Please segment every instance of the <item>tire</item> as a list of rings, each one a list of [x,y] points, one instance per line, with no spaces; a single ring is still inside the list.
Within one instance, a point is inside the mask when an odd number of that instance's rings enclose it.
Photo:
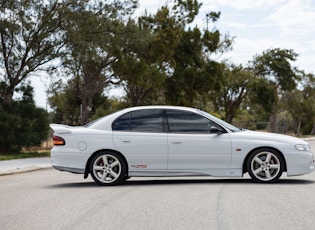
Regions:
[[[126,174],[126,166],[125,162],[122,157],[122,156],[114,152],[106,151],[97,154],[92,158],[90,166],[90,172],[93,179],[97,184],[106,186],[111,185],[115,185],[119,184],[123,182]]]
[[[276,151],[272,149],[266,148],[262,148],[264,149],[259,149],[253,152],[252,152],[247,161],[247,170],[249,174],[254,182],[274,182],[278,180],[281,176],[284,170],[284,165],[285,163],[281,154],[280,154]]]

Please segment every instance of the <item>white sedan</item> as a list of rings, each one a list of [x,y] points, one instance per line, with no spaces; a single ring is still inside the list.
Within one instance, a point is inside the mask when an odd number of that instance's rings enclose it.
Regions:
[[[121,183],[129,177],[150,176],[203,176],[226,177],[242,177],[247,171],[254,182],[272,182],[277,181],[284,171],[289,176],[303,175],[314,171],[314,156],[307,142],[301,139],[283,135],[252,131],[239,129],[205,112],[193,108],[169,106],[144,106],[125,109],[94,121],[83,127],[73,127],[57,124],[50,125],[54,132],[53,140],[54,144],[51,154],[53,167],[58,170],[84,174],[85,179],[90,173],[95,182],[101,185],[113,185]]]

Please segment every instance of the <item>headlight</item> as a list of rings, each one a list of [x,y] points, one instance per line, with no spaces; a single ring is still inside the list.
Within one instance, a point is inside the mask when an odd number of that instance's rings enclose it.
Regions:
[[[302,144],[298,144],[294,146],[296,147],[295,148],[299,151],[306,151],[311,152],[311,149],[309,145]]]

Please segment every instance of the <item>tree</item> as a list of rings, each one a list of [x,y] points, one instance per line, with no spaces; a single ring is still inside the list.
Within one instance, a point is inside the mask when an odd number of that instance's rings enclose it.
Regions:
[[[272,132],[276,132],[278,102],[279,100],[279,96],[284,93],[295,89],[299,80],[301,80],[300,71],[291,65],[292,62],[295,61],[298,55],[292,50],[276,48],[265,51],[262,55],[256,55],[252,63],[252,69],[255,75],[259,77],[267,80],[276,87],[274,88],[276,97],[274,101],[275,102],[274,109],[271,116],[271,128]]]
[[[48,101],[52,109],[54,110],[52,118],[52,123],[61,123],[69,125],[80,125],[80,106],[81,102],[79,98],[77,97],[75,89],[70,79],[65,85],[60,78],[58,81],[54,82],[50,85],[49,90],[47,91],[50,96],[48,97]]]
[[[222,75],[221,82],[222,86],[220,90],[217,91],[214,95],[213,100],[218,110],[223,109],[225,114],[224,118],[228,123],[232,123],[233,120],[241,108],[241,105],[250,91],[253,83],[254,77],[249,69],[244,69],[242,66],[226,65]]]
[[[304,76],[305,81],[302,84],[303,89],[296,89],[292,91],[288,92],[283,96],[283,100],[286,106],[287,111],[290,112],[296,127],[294,131],[299,135],[302,134],[308,134],[313,135],[315,131],[315,107],[314,103],[315,87],[315,80],[313,74],[309,74]]]
[[[64,17],[63,26],[66,36],[66,41],[67,55],[63,57],[63,67],[67,68],[67,72],[72,78],[73,86],[76,91],[76,96],[81,99],[82,109],[81,125],[87,123],[89,119],[90,112],[93,106],[93,97],[98,94],[101,94],[106,86],[113,82],[112,65],[117,59],[117,57],[122,51],[122,40],[124,36],[124,27],[123,18],[131,14],[135,8],[137,1],[120,1],[116,0],[110,1],[75,1],[69,0],[67,6],[63,12]]]
[[[192,22],[199,9],[200,5],[197,0],[180,1],[182,0],[175,0],[157,10],[155,14],[150,15],[146,13],[137,20],[129,20],[127,27],[129,31],[124,51],[116,63],[114,63],[115,75],[118,75],[126,92],[126,98],[130,105],[156,104],[165,103],[164,95],[165,81],[170,75],[175,65],[174,55],[176,47],[182,35],[183,30],[186,24]]]
[[[154,15],[147,15],[140,17],[137,21],[129,20],[126,26],[127,26],[128,35],[125,42],[124,51],[115,63],[113,63],[114,73],[120,79],[128,97],[126,97],[130,105],[156,104],[160,101],[156,98],[163,98],[164,84],[168,74],[168,71],[172,68],[174,61],[172,57],[174,53],[174,49],[179,39],[182,29],[182,25],[179,25],[169,9],[164,6]]]
[[[52,120],[52,122],[56,123],[60,123],[70,125],[81,125],[82,106],[81,101],[77,94],[75,79],[70,79],[67,83],[63,83],[61,79],[58,81],[53,83],[50,87],[48,91],[49,96],[48,100],[50,105],[54,110]],[[111,106],[108,101],[107,97],[103,96],[103,95],[99,93],[93,95],[93,106],[91,109],[90,114],[96,113],[96,110],[107,110],[103,107],[109,107]],[[104,113],[100,115],[105,115]]]
[[[254,76],[250,84],[250,89],[248,93],[248,101],[246,105],[249,109],[249,111],[252,116],[254,121],[257,122],[256,127],[258,129],[266,129],[269,122],[270,116],[273,112],[276,105],[276,101],[278,97],[275,87],[275,84],[273,84],[266,79]]]
[[[220,77],[222,73],[221,64],[212,60],[211,59],[211,55],[228,51],[231,47],[233,39],[226,35],[224,36],[217,30],[206,30],[202,33],[196,26],[195,28],[184,31],[178,44],[175,48],[174,59],[176,64],[175,66],[173,75],[167,80],[167,89],[166,98],[170,104],[178,105],[193,106],[194,103],[198,95],[208,94],[210,91],[214,90],[220,86]],[[219,19],[220,13],[211,12],[213,13],[207,14],[208,18],[215,22]]]
[[[50,68],[48,64],[58,56],[63,44],[62,37],[60,30],[60,11],[61,4],[58,0],[52,1],[43,1],[31,0],[27,1],[5,0],[0,1],[0,91],[0,95],[4,103],[12,104],[14,91],[19,84],[31,75],[41,70]]]
[[[48,115],[46,111],[40,108],[36,108],[33,98],[33,88],[28,84],[23,84],[17,89],[16,89],[21,96],[20,100],[13,101],[9,104],[5,103],[0,103],[0,129],[3,134],[0,138],[0,153],[9,153],[20,152],[23,147],[27,147],[36,146],[40,145],[43,140],[47,138],[48,134]]]
[[[271,49],[264,51],[262,55],[256,55],[252,63],[254,68],[253,69],[255,75],[269,80],[270,81],[275,83],[277,87],[278,93],[285,91],[289,91],[295,89],[298,80],[300,80],[299,71],[290,64],[295,61],[298,55],[292,50],[276,48],[277,49]]]

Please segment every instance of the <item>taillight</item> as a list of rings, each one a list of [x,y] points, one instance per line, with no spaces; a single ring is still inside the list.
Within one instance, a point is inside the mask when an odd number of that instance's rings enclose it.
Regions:
[[[58,136],[53,135],[55,136],[53,136],[53,141],[54,145],[65,145],[65,140],[62,138]]]

